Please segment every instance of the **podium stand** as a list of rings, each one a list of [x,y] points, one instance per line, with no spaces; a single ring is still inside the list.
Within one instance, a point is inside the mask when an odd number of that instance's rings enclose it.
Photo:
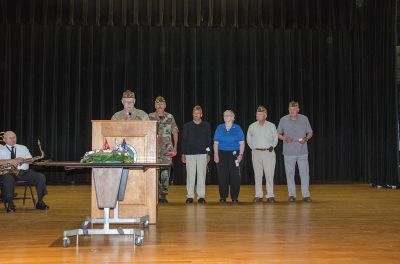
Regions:
[[[137,159],[135,163],[126,164],[120,163],[90,163],[68,162],[47,162],[37,163],[37,165],[50,166],[63,166],[67,169],[82,168],[92,168],[91,216],[82,223],[82,228],[64,231],[63,243],[66,248],[70,245],[69,236],[76,236],[78,241],[79,235],[106,235],[115,234],[124,235],[128,234],[133,235],[135,246],[143,243],[144,229],[110,229],[110,224],[139,224],[146,228],[150,224],[155,224],[157,219],[157,203],[158,199],[157,188],[157,169],[170,166],[170,164],[157,164],[157,121],[106,121],[92,121],[92,149],[101,149],[106,139],[111,148],[120,144],[124,141],[135,150]],[[89,225],[103,224],[103,229],[89,229]]]
[[[137,163],[157,163],[157,121],[135,121],[137,120],[123,121],[97,120],[92,122],[92,149],[102,149],[105,138],[112,149],[116,143],[120,145],[125,138],[126,143],[135,148],[137,155]],[[149,224],[155,224],[157,220],[157,186],[157,173],[156,168],[149,168],[145,170],[135,169],[129,169],[126,183],[125,194],[121,196],[120,192],[116,208],[110,210],[110,217],[113,219],[132,219],[148,215]],[[98,207],[94,181],[92,172],[92,184],[91,215],[92,219],[102,219],[104,210]],[[114,222],[123,223],[120,220]]]

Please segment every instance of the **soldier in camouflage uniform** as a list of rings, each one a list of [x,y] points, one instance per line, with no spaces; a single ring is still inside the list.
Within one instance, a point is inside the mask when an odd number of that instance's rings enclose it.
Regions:
[[[149,120],[149,118],[147,114],[143,111],[134,107],[135,103],[135,95],[132,91],[128,90],[126,90],[123,94],[121,101],[124,106],[124,109],[120,111],[115,113],[112,117],[111,120]]]
[[[155,107],[156,111],[149,114],[149,120],[157,120],[159,124],[158,137],[158,158],[159,162],[168,163],[172,163],[172,157],[176,156],[177,152],[178,136],[179,131],[174,118],[172,114],[165,112],[166,105],[166,101],[162,96],[158,96],[155,100]],[[170,177],[168,168],[160,171],[159,190],[159,203],[168,203],[166,196],[168,193],[169,177]]]

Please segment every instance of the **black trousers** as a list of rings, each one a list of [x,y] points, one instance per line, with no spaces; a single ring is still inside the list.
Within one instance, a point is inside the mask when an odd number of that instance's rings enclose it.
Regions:
[[[44,174],[32,170],[20,170],[18,177],[13,174],[7,174],[0,176],[0,180],[2,184],[2,191],[3,201],[13,205],[13,201],[15,181],[23,180],[28,182],[36,187],[38,198],[39,203],[43,200],[43,196],[47,194],[46,179]]]
[[[219,188],[220,198],[226,199],[228,197],[229,189],[230,184],[230,196],[232,200],[237,200],[240,190],[240,184],[241,180],[240,173],[240,167],[241,166],[237,167],[235,161],[240,151],[236,151],[236,154],[233,154],[233,151],[223,151],[219,150],[219,162],[217,165]]]

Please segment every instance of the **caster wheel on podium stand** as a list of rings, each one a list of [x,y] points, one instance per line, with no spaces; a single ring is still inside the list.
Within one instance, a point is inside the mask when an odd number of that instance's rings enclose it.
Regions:
[[[63,240],[63,246],[65,247],[69,247],[70,245],[70,239],[68,237],[64,237]]]
[[[143,243],[143,237],[137,236],[134,238],[134,242],[136,246],[141,246]]]
[[[145,228],[148,228],[149,224],[149,221],[147,220],[143,222],[141,222],[141,226]]]

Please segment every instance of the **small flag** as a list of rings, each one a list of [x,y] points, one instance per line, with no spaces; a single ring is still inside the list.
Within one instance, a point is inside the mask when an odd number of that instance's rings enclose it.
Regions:
[[[121,144],[122,149],[127,150],[127,144],[125,138],[124,138],[122,143]]]
[[[104,138],[103,146],[103,150],[107,150],[111,148],[110,147],[106,138]]]

